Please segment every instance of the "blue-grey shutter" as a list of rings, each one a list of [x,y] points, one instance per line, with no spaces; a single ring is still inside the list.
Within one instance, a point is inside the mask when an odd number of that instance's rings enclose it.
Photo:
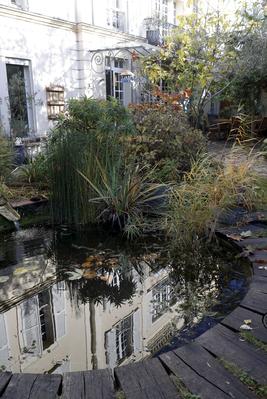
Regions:
[[[22,352],[30,356],[36,356],[41,354],[42,350],[42,344],[40,326],[39,307],[38,298],[39,297],[35,296],[25,301],[19,305],[21,320],[22,347]]]
[[[65,296],[64,283],[58,283],[52,287],[53,309],[54,313],[55,325],[56,335],[56,339],[59,339],[66,335],[66,317],[65,300]]]

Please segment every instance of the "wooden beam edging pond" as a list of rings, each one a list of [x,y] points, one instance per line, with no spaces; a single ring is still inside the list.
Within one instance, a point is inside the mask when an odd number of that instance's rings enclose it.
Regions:
[[[259,225],[258,221],[267,223],[267,214],[260,218],[261,213],[250,217],[245,227],[254,231],[266,231],[266,237],[248,238],[234,241],[250,261],[253,273],[251,283],[247,294],[235,310],[217,325],[204,333],[193,342],[178,349],[163,354],[156,358],[149,359],[119,367],[112,370],[108,369],[79,372],[70,372],[63,375],[49,374],[13,374],[9,372],[0,373],[0,399],[54,399],[58,398],[67,399],[175,399],[183,398],[178,388],[182,384],[193,395],[202,399],[225,399],[229,398],[244,399],[252,399],[258,397],[250,389],[222,365],[221,359],[233,364],[261,385],[267,385],[267,351],[258,347],[257,342],[267,343],[267,276],[267,225]],[[246,319],[252,329],[250,333],[252,338],[250,342],[240,337],[240,327]],[[231,234],[237,234],[237,228],[232,228],[228,235],[229,229],[219,229],[219,233],[231,240]],[[244,231],[244,226],[238,228]]]

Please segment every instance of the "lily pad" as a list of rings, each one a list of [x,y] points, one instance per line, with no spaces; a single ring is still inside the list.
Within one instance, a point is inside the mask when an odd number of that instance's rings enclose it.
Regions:
[[[0,283],[4,283],[8,281],[9,280],[9,276],[0,276]]]

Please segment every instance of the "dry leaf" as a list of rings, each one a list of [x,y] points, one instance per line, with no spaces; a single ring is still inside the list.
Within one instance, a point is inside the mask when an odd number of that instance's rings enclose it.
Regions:
[[[251,237],[252,236],[252,232],[249,230],[247,231],[241,232],[241,237],[244,238]]]
[[[245,331],[250,331],[253,329],[249,326],[250,325],[244,324],[240,326],[240,330],[245,330],[243,331],[247,330]]]
[[[240,236],[242,235],[234,234],[227,234],[226,236],[231,239],[235,241],[240,241],[244,239]]]

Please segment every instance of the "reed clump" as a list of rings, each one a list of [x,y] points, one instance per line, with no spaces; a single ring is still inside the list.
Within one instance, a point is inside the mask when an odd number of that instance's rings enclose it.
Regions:
[[[220,163],[216,163],[210,156],[206,155],[193,163],[190,171],[184,175],[183,182],[172,189],[170,204],[170,209],[165,218],[163,224],[168,235],[172,237],[175,243],[179,242],[184,243],[193,242],[200,237],[205,237],[211,238],[214,232],[218,222],[223,212],[240,206],[249,210],[253,209],[258,197],[257,177],[252,170],[253,165],[258,157],[250,155],[246,159],[236,163],[235,150],[233,148],[231,156],[226,165]]]

